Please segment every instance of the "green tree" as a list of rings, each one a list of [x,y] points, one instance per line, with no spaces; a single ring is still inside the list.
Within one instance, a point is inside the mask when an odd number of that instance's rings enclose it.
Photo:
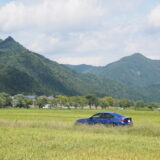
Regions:
[[[109,105],[108,100],[105,98],[100,98],[99,101],[99,103],[102,109],[107,108]]]
[[[123,108],[127,108],[131,106],[132,105],[132,101],[131,101],[127,99],[121,99],[119,102],[119,106]]]
[[[97,109],[98,103],[98,98],[94,95],[87,95],[86,98],[88,101],[89,108],[91,109],[92,106],[95,106]]]
[[[85,105],[86,106],[88,103],[88,102],[86,98],[82,96],[75,96],[70,98],[70,102],[71,106],[74,106],[75,108],[79,108],[78,107],[83,109]]]
[[[3,101],[3,107],[6,107],[11,106],[12,99],[10,95],[6,93],[2,92],[4,93],[0,93],[1,103],[2,105],[2,99]],[[2,107],[2,106],[1,105],[1,107]]]
[[[137,101],[136,104],[136,108],[141,108],[145,107],[145,105],[144,101]]]
[[[114,99],[111,97],[105,97],[105,98],[108,102],[109,106],[113,106],[114,104]]]
[[[33,100],[28,98],[25,98],[25,108],[29,108],[31,107],[29,106],[33,104]]]
[[[147,103],[147,107],[152,110],[159,107],[158,104],[153,103],[149,103],[148,105]]]
[[[43,108],[48,102],[47,97],[45,96],[41,96],[36,98],[36,103],[35,103],[39,108]]]
[[[12,101],[12,105],[13,107],[24,108],[29,108],[29,106],[34,102],[32,100],[27,98],[22,94],[19,94],[15,95]]]
[[[69,107],[70,105],[70,100],[68,96],[58,95],[59,96],[55,96],[57,97],[55,98],[58,106],[62,107],[66,106]]]
[[[1,97],[0,98],[0,108],[4,108],[5,104],[5,100]]]
[[[57,107],[57,103],[56,98],[50,98],[49,97],[48,102],[51,106],[52,107]]]

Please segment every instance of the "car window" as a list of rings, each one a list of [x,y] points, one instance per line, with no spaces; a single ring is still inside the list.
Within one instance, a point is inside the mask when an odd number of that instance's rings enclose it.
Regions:
[[[114,115],[118,117],[123,117],[121,114],[114,112]]]
[[[104,114],[100,117],[103,118],[113,118],[114,116],[108,113],[102,113]]]
[[[101,117],[101,113],[98,113],[94,115],[91,117],[94,119],[96,119]]]

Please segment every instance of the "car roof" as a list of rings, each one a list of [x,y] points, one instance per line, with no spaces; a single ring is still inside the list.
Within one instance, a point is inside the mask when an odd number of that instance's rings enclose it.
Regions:
[[[98,112],[101,113],[110,113],[113,114],[117,112]]]
[[[113,115],[117,115],[118,114],[122,116],[124,116],[119,113],[115,112],[98,112],[102,114],[103,113],[108,113]],[[97,112],[96,114],[98,114]]]

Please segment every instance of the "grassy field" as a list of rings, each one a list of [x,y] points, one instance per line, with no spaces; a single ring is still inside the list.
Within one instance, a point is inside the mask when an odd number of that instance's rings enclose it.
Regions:
[[[134,127],[115,127],[93,126],[75,126],[74,123],[76,119],[88,117],[97,112],[103,111],[101,110],[51,110],[27,109],[29,110],[21,109],[0,109],[0,160],[160,160],[160,112],[152,111],[129,111],[126,110],[116,111],[127,116],[131,116],[134,121]]]

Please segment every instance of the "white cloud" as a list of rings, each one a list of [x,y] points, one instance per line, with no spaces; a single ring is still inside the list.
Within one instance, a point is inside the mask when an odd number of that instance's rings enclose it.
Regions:
[[[65,64],[70,64],[74,65],[81,64],[93,64],[98,66],[99,64],[100,66],[100,61],[105,57],[101,56],[95,56],[97,57],[91,56],[80,57],[76,56],[78,57],[67,57],[59,58],[55,59],[60,63]]]
[[[137,44],[133,42],[126,42],[125,52],[126,51],[128,53],[134,53],[137,49]]]
[[[52,52],[52,51],[54,48],[60,41],[58,37],[54,36],[50,35],[52,36],[48,36],[44,34],[41,34],[37,35],[33,40],[32,38],[32,43],[29,43],[31,44],[27,47],[29,48],[33,51],[35,51],[39,53],[41,53],[48,52],[48,53]]]
[[[110,7],[107,8],[110,8],[110,11],[115,12],[120,12],[118,11],[125,12],[134,10],[137,6],[138,6],[142,4],[142,2],[147,1],[145,0],[102,0],[103,4],[107,4],[105,5]]]
[[[73,31],[86,30],[86,29],[90,30],[101,27],[101,23],[104,23],[104,19],[108,17],[105,16],[111,16],[113,12],[125,12],[133,9],[144,0],[123,0],[119,1],[115,0],[109,1],[111,0],[33,0],[13,0],[0,8],[0,30],[5,32],[28,29],[37,30],[48,32],[63,31]]]
[[[13,0],[0,8],[0,35],[3,37],[10,35],[14,37],[18,41],[31,50],[41,54],[53,60],[56,60],[61,63],[67,63],[76,64],[85,63],[95,65],[104,65],[119,59],[122,57],[135,52],[140,52],[150,57],[160,57],[158,52],[160,48],[159,43],[160,32],[158,33],[160,25],[160,6],[154,5],[155,9],[151,7],[152,11],[146,9],[152,2],[148,0],[84,0]],[[148,17],[152,28],[148,25]],[[152,33],[156,30],[156,35]]]
[[[69,29],[72,30],[76,29],[76,26],[79,30],[81,28],[85,28],[85,29],[91,26],[97,25],[97,20],[95,24],[95,19],[99,20],[99,17],[103,16],[104,12],[97,0],[44,0],[36,1],[36,3],[32,3],[32,2],[33,1],[29,0],[30,3],[26,3],[26,1],[21,0],[23,1],[13,1],[0,8],[0,30],[5,31],[12,31],[31,28],[33,30],[39,30],[47,32],[48,31],[57,31]],[[80,24],[85,24],[81,27]]]
[[[149,20],[150,24],[154,27],[160,27],[160,5],[157,6],[153,9],[149,15]]]

